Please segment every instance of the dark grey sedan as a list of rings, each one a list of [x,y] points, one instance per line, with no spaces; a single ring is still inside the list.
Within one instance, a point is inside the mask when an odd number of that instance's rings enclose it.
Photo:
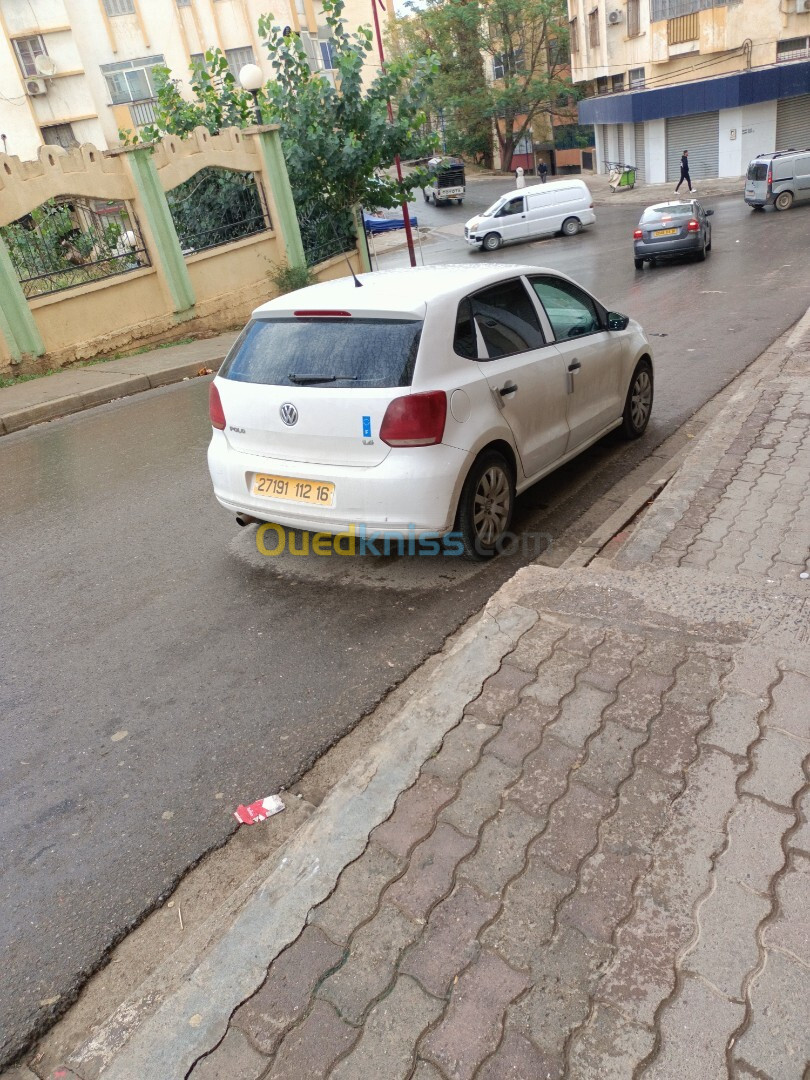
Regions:
[[[648,207],[643,213],[634,234],[634,261],[636,269],[642,269],[645,261],[653,265],[660,259],[691,255],[700,260],[705,259],[706,254],[711,248],[711,226],[708,219],[715,211],[705,209],[695,200],[663,203]]]

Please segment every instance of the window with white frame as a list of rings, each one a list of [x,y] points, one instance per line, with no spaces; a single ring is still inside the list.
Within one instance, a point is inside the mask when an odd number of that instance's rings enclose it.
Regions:
[[[779,62],[796,59],[804,58],[810,56],[810,37],[802,37],[787,39],[777,42],[777,51],[776,58]]]
[[[24,76],[29,77],[38,75],[36,64],[36,57],[47,54],[43,39],[39,34],[33,36],[13,39],[13,43],[18,62]]]
[[[335,44],[334,39],[331,38],[320,41],[320,48],[323,67],[327,70],[334,70],[337,68]]]
[[[134,0],[103,0],[104,4],[104,8],[108,16],[115,16],[135,13]]]
[[[504,78],[506,74],[514,74],[522,69],[524,64],[523,53],[523,49],[519,47],[493,56],[493,77],[495,80]]]
[[[629,86],[630,90],[635,89],[643,88],[645,84],[645,71],[644,67],[639,67],[641,68],[630,69],[628,73]]]
[[[153,68],[165,63],[163,55],[101,65],[101,70],[105,78],[113,104],[124,104],[129,102],[146,100],[156,96],[153,80]]]
[[[255,63],[255,58],[253,50],[251,46],[230,49],[226,49],[225,54],[228,64],[229,70],[237,80],[241,69],[246,65]]]
[[[321,66],[321,54],[318,41],[316,37],[307,31],[300,31],[300,39],[305,51],[307,60],[310,70],[314,72],[320,70]]]

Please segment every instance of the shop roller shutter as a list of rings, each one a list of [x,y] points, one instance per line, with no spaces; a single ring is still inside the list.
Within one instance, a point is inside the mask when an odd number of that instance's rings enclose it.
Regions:
[[[666,119],[666,146],[667,180],[677,182],[680,175],[680,159],[684,149],[689,150],[690,173],[693,183],[705,177],[717,178],[719,171],[719,113],[715,111],[694,115]]]
[[[639,183],[645,181],[645,142],[644,127],[643,123],[636,123],[634,126],[634,139],[635,155],[636,179]]]
[[[778,100],[777,107],[776,139],[775,150],[810,148],[810,94]]]

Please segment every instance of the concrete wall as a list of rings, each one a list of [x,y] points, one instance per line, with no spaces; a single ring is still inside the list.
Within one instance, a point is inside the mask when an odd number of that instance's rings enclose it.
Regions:
[[[241,326],[253,308],[277,293],[268,273],[289,263],[290,239],[282,230],[292,207],[289,191],[269,174],[261,139],[278,138],[275,129],[228,130],[215,137],[200,127],[187,141],[166,137],[151,155],[148,149],[104,153],[90,145],[68,152],[56,147],[42,147],[35,162],[0,155],[0,227],[14,221],[56,196],[75,196],[125,202],[138,221],[151,265],[26,301],[15,278],[3,277],[4,260],[0,257],[0,374],[37,372],[140,345],[195,333],[216,332]],[[183,257],[162,194],[210,166],[253,173],[263,188],[273,227],[235,242]],[[345,254],[314,268],[316,278],[344,276],[347,272]],[[357,252],[351,253],[354,271],[363,269]],[[34,349],[20,346],[22,340],[39,343]]]

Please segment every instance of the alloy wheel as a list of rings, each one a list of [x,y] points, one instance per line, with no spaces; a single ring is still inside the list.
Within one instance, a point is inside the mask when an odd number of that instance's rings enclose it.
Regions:
[[[642,369],[638,373],[634,383],[631,395],[631,417],[634,427],[638,430],[644,426],[650,414],[652,401],[652,381],[648,370]]]
[[[511,488],[509,479],[502,468],[493,464],[482,474],[475,492],[473,520],[476,538],[486,547],[492,547],[507,528],[511,510]]]

